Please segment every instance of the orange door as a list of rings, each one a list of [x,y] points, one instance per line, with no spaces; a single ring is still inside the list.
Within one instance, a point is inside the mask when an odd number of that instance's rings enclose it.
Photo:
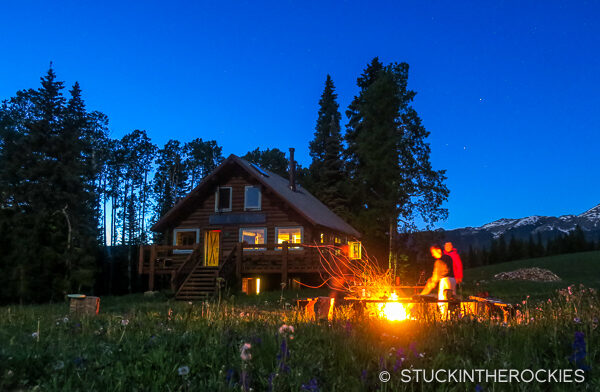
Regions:
[[[219,266],[220,240],[220,230],[205,231],[204,246],[204,266]]]

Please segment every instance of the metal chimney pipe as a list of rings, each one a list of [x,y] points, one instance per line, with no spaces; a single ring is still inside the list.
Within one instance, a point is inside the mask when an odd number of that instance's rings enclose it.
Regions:
[[[294,153],[295,149],[293,148],[289,148],[289,186],[291,190],[295,192],[296,191],[295,172],[295,166]]]

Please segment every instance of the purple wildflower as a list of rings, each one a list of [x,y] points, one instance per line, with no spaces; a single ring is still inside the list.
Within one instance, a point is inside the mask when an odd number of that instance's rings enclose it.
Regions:
[[[483,387],[479,384],[478,383],[475,387],[475,391],[477,392],[481,392],[483,391]]]
[[[234,374],[234,370],[232,369],[228,369],[226,373],[226,378],[225,376],[228,385],[231,385],[231,382],[233,378]]]
[[[273,382],[275,375],[275,373],[271,373],[268,380],[269,388],[268,387],[268,392],[273,392]]]
[[[409,348],[412,352],[415,357],[419,357],[419,354],[416,347],[416,341],[415,343],[414,341],[410,343]]]
[[[362,383],[365,384],[367,381],[367,371],[363,369],[361,373],[361,374],[360,378]]]
[[[406,356],[403,349],[401,348],[399,348],[396,352],[396,361],[393,368],[394,372],[396,372],[401,368],[403,363],[406,358]]]
[[[319,389],[317,381],[315,378],[313,378],[306,384],[302,384],[301,386],[301,390],[305,391],[314,392],[319,392]]]
[[[585,363],[586,354],[587,354],[586,348],[585,335],[583,332],[577,331],[574,336],[574,341],[572,345],[573,353],[569,358],[570,362],[574,364],[580,369],[585,369],[583,370],[589,369]]]
[[[281,371],[288,372],[290,371],[290,368],[287,366],[286,361],[289,357],[289,351],[287,345],[287,341],[286,339],[282,339],[280,347],[280,351],[277,355],[277,359],[279,364],[279,368]]]
[[[351,334],[352,330],[352,323],[351,325],[350,321],[346,321],[345,326],[345,332],[348,337]]]

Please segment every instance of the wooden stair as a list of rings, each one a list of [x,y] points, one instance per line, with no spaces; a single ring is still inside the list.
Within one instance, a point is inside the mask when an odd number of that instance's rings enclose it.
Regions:
[[[206,298],[215,294],[216,290],[216,280],[218,276],[219,268],[217,267],[207,267],[203,266],[198,263],[191,272],[177,291],[175,298],[178,300],[196,300]]]

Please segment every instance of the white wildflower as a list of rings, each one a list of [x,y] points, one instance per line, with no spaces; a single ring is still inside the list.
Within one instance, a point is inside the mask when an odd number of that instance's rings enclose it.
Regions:
[[[178,373],[180,376],[184,376],[189,374],[190,370],[188,366],[183,366],[178,368]]]

